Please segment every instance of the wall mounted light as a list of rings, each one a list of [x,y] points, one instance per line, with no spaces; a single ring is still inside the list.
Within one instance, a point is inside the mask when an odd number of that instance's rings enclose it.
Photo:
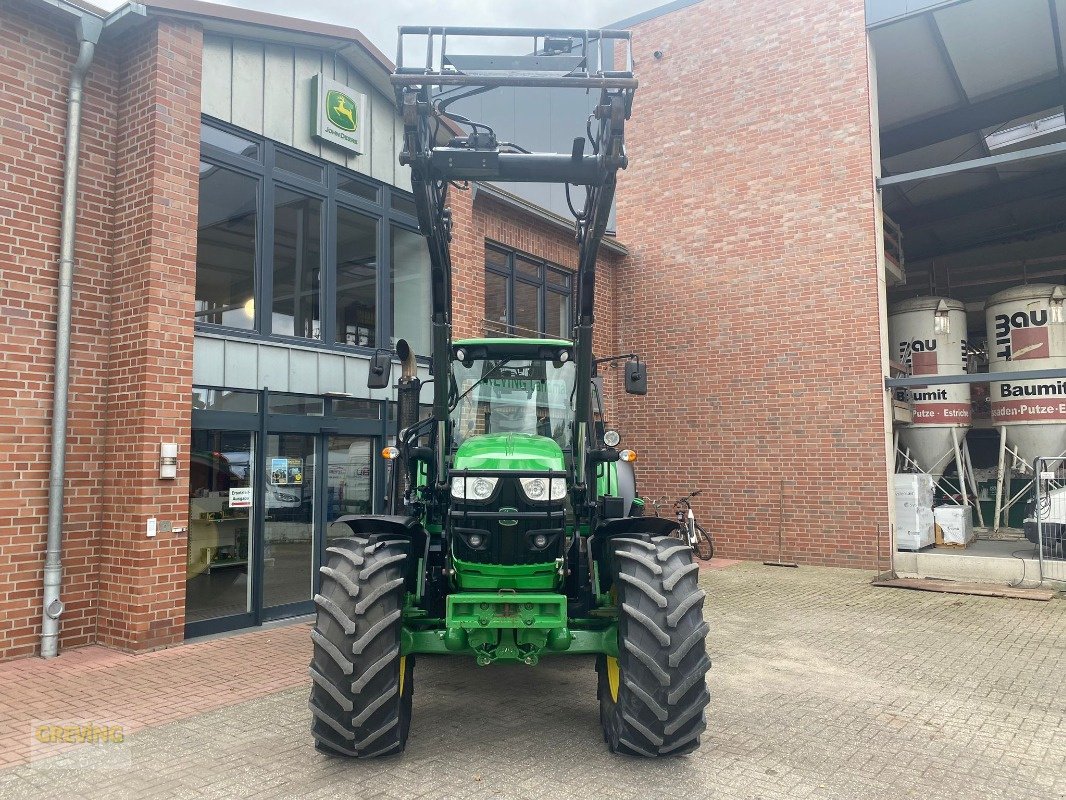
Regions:
[[[177,467],[178,447],[177,443],[160,443],[160,451],[159,474],[160,479],[176,479]]]

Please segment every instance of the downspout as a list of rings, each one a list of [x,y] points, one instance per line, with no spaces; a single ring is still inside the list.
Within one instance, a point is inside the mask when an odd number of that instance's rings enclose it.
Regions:
[[[74,265],[79,155],[84,80],[93,58],[103,27],[103,20],[83,14],[75,25],[80,50],[71,74],[67,103],[68,111],[66,131],[61,221],[52,429],[48,511],[47,545],[43,581],[43,608],[40,652],[44,659],[58,655],[59,620],[64,607],[60,597],[62,578],[62,533],[64,506],[68,411],[72,294]]]

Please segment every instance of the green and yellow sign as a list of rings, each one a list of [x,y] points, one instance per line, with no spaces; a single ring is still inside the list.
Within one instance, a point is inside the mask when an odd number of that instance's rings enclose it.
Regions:
[[[369,130],[365,127],[366,96],[341,83],[319,74],[312,77],[312,135],[327,143],[357,154],[366,152],[369,140]]]

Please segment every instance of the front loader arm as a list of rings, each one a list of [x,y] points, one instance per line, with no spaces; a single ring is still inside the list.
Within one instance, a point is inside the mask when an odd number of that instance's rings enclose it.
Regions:
[[[404,123],[404,147],[399,160],[409,166],[421,232],[426,237],[431,261],[434,395],[433,414],[436,429],[435,482],[438,495],[447,491],[446,457],[448,448],[449,376],[451,333],[451,215],[446,203],[449,187],[472,180],[561,183],[585,189],[585,206],[575,213],[579,258],[575,328],[577,380],[574,439],[576,453],[574,483],[582,497],[595,490],[586,455],[587,422],[590,417],[596,259],[613,202],[617,170],[625,168],[624,129],[637,83],[633,76],[629,31],[400,27],[397,68],[392,77]],[[469,87],[473,94],[502,86],[542,86],[600,91],[600,99],[588,128],[592,153],[585,154],[585,138],[575,140],[571,153],[531,153],[511,143],[500,142],[487,126],[447,112],[447,101],[433,92],[444,87]],[[448,35],[469,39],[532,38],[532,55],[504,56],[448,52]],[[404,67],[404,37],[424,36],[428,46],[424,66]],[[625,46],[625,69],[613,70],[616,44]],[[470,127],[469,135],[459,126]]]

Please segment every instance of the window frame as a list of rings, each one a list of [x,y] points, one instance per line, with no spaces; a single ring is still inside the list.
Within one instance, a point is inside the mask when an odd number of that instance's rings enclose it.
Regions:
[[[506,333],[496,334],[519,338],[532,338],[532,334],[525,330],[516,330],[515,286],[519,284],[537,287],[537,338],[560,338],[546,332],[549,294],[561,295],[566,301],[568,335],[561,338],[572,338],[572,329],[574,322],[573,293],[574,272],[547,260],[497,242],[486,240],[484,272],[503,278],[506,283]],[[538,279],[522,273],[518,265],[519,261],[537,268]],[[566,276],[566,287],[549,282],[547,276],[552,273]],[[494,263],[490,264],[488,255],[490,251],[504,262],[503,266]],[[487,335],[494,335],[487,330],[490,321],[484,315],[483,307],[482,327]]]
[[[201,115],[202,126],[238,136],[258,145],[257,157],[253,158],[228,151],[200,140],[200,160],[257,179],[257,205],[254,286],[255,315],[252,328],[244,328],[194,321],[195,331],[234,338],[247,339],[364,355],[372,353],[392,338],[392,258],[389,231],[393,225],[418,233],[418,219],[393,208],[393,197],[413,202],[413,194],[370,177],[206,115]],[[320,339],[276,333],[272,330],[274,257],[274,204],[277,187],[319,198],[323,202],[321,226],[322,270],[319,283]],[[337,210],[341,207],[370,218],[377,227],[375,346],[352,345],[339,338],[336,303],[337,269]],[[323,167],[322,181],[316,181],[276,166],[278,153]],[[376,201],[339,189],[340,182],[353,180],[376,193]]]

